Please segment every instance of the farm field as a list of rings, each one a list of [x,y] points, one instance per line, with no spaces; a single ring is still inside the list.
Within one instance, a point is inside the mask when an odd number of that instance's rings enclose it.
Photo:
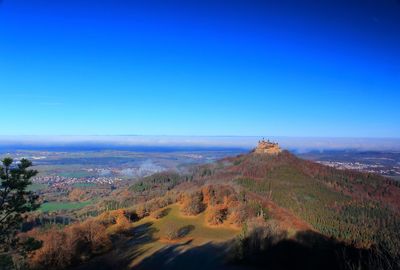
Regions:
[[[44,212],[50,212],[64,210],[76,210],[84,207],[91,204],[93,202],[91,201],[87,201],[85,202],[49,202],[43,203],[39,209],[39,211]]]

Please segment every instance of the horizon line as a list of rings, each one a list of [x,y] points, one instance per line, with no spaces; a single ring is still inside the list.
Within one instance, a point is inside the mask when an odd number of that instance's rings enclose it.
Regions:
[[[4,134],[0,134],[0,138],[5,137],[184,137],[203,138],[208,137],[213,138],[213,137],[217,138],[221,137],[230,138],[266,138],[270,137],[281,138],[299,138],[303,139],[307,138],[326,139],[400,139],[400,137],[384,136],[333,136],[303,135],[200,135],[166,134],[90,134],[86,135],[78,134],[17,134],[19,135],[13,134],[6,135]]]

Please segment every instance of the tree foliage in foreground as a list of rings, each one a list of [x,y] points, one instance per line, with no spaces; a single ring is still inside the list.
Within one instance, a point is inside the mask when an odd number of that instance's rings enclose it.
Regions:
[[[0,168],[0,181],[1,179],[0,189],[0,249],[7,250],[15,241],[15,236],[24,219],[24,214],[31,211],[35,210],[40,206],[37,202],[38,196],[31,191],[27,190],[27,188],[31,183],[30,179],[36,175],[38,171],[29,169],[33,165],[28,159],[21,159],[19,163],[15,165],[12,158],[3,158]]]

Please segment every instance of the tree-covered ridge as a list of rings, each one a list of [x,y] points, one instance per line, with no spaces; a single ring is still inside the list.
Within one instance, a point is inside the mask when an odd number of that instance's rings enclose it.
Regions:
[[[160,172],[162,173],[157,173],[150,176],[146,177],[143,179],[132,185],[129,189],[130,191],[139,192],[145,192],[150,190],[159,189],[164,191],[172,189],[174,187],[182,181],[182,176],[175,172]]]
[[[392,198],[400,198],[400,189],[394,181],[377,175],[352,171],[342,171],[298,158],[288,152],[275,156],[271,156],[251,154],[230,159],[233,165],[223,170],[235,172],[234,182],[248,190],[270,199],[290,211],[310,224],[317,230],[325,235],[357,243],[363,246],[368,246],[372,244],[381,245],[393,253],[397,253],[400,249],[400,233],[396,228],[400,226],[399,201]],[[215,170],[214,175],[222,174]]]

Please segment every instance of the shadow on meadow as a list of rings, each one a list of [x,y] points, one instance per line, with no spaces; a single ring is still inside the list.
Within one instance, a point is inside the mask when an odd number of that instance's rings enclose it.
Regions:
[[[219,244],[210,242],[196,247],[190,247],[192,240],[180,243],[167,245],[144,259],[138,264],[133,267],[128,266],[133,260],[147,251],[139,248],[141,245],[155,241],[151,237],[154,232],[151,227],[151,223],[147,223],[135,228],[135,237],[113,251],[107,256],[82,266],[76,269],[129,269],[150,270],[157,269],[170,270],[189,269],[194,270],[201,269],[214,270],[261,269],[267,269],[278,270],[282,269],[313,270],[322,269],[327,270],[374,269],[399,269],[398,260],[377,249],[362,249],[331,239],[312,231],[300,232],[290,239],[283,235],[276,235],[264,237],[260,237],[260,233],[256,230],[246,238],[233,240]]]
[[[181,227],[178,229],[177,229],[176,233],[177,239],[182,238],[186,236],[195,229],[195,226],[193,225],[188,225]]]
[[[226,254],[229,248],[228,243],[220,244],[207,243],[203,245],[186,249],[191,242],[190,240],[186,242],[167,246],[146,258],[138,265],[131,269],[149,270],[152,269],[164,269],[168,270],[177,269],[224,269],[228,267],[230,269],[225,263]]]
[[[207,243],[201,246],[188,249],[183,249],[187,243],[179,244],[166,247],[146,258],[138,265],[134,269],[146,270],[155,269],[175,270],[182,269],[205,269],[209,270],[218,269],[270,269],[274,270],[293,269],[315,270],[319,269],[332,270],[341,269],[345,270],[356,269],[399,269],[398,261],[386,253],[376,249],[362,249],[333,240],[313,231],[300,232],[294,237],[289,239],[282,235],[277,235],[261,238],[256,229],[252,234],[241,240],[230,241],[222,244]]]
[[[89,270],[94,269],[98,270],[119,269],[127,269],[130,263],[138,257],[144,254],[149,250],[143,249],[143,245],[152,243],[158,240],[153,235],[158,231],[153,226],[153,222],[147,222],[132,229],[129,234],[134,237],[126,237],[121,239],[115,240],[118,241],[114,243],[115,248],[110,252],[102,256],[93,259],[77,267],[73,268],[79,270]]]

